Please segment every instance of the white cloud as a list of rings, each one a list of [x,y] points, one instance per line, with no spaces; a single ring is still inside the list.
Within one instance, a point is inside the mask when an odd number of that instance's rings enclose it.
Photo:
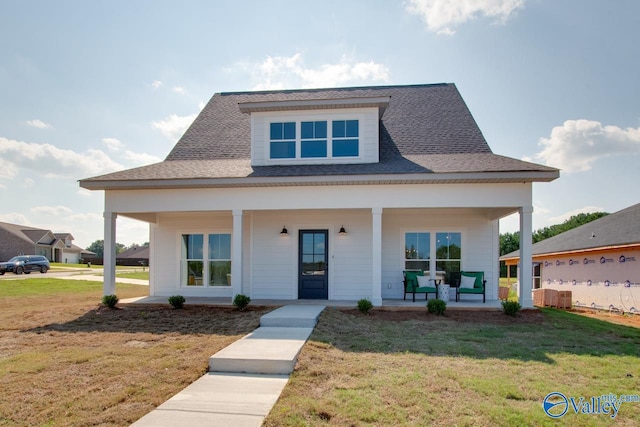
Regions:
[[[4,160],[4,164],[9,168],[8,177],[13,178],[17,172],[17,168],[26,168],[47,176],[56,177],[67,177],[78,178],[122,170],[123,166],[113,160],[101,150],[89,149],[82,153],[77,153],[71,150],[61,149],[49,144],[41,144],[12,140],[0,137],[0,154]]]
[[[254,86],[254,90],[277,90],[287,88],[312,88],[344,86],[377,81],[389,81],[390,71],[385,65],[376,63],[372,61],[366,62],[358,62],[346,56],[342,57],[338,64],[323,64],[316,68],[309,68],[305,66],[302,53],[297,53],[290,57],[268,57],[263,62],[252,67],[253,77],[258,83]]]
[[[153,155],[145,153],[136,153],[126,149],[122,157],[128,161],[138,166],[146,165],[162,161],[162,159]]]
[[[29,178],[25,178],[23,182],[23,187],[26,188],[32,188],[35,183],[35,181],[33,179]]]
[[[600,122],[587,120],[567,120],[560,126],[553,127],[549,138],[541,138],[539,144],[544,149],[533,156],[535,160],[560,169],[567,173],[587,171],[591,169],[594,162],[601,158],[619,156],[636,156],[640,154],[640,128],[629,128],[623,129],[616,126],[603,126]]]
[[[172,89],[173,92],[181,95],[185,95],[187,93],[186,89],[180,86],[177,86]]]
[[[7,160],[0,157],[0,188],[6,188],[4,182],[13,179],[18,173],[18,169],[14,164]],[[2,142],[2,138],[0,138],[0,142]],[[0,153],[2,152],[0,147]]]
[[[74,212],[71,209],[65,206],[57,205],[59,206],[39,206],[31,208],[31,211],[36,214],[42,214],[50,216],[66,216]]]
[[[117,152],[123,149],[124,148],[124,144],[119,140],[115,138],[103,138],[102,141],[107,147],[108,151],[113,152]]]
[[[53,127],[49,124],[44,122],[38,119],[36,119],[32,120],[26,121],[26,124],[33,127],[41,129],[49,129]]]
[[[92,197],[93,193],[92,191],[83,188],[79,188],[76,192],[77,195],[85,197]]]
[[[185,116],[181,116],[174,114],[172,114],[163,120],[152,122],[152,127],[158,130],[166,137],[173,142],[177,141],[196,118],[197,114],[194,114]]]
[[[12,213],[0,214],[0,220],[1,222],[5,222],[13,224],[26,225],[28,224],[28,220],[25,215],[15,212],[10,212]]]
[[[430,31],[440,34],[451,35],[455,33],[455,27],[471,20],[475,19],[480,16],[495,18],[500,22],[506,22],[516,11],[524,6],[524,0],[408,0],[405,7],[408,12],[420,16],[425,23]]]
[[[552,225],[556,224],[560,224],[564,222],[573,216],[584,213],[607,212],[604,208],[597,206],[584,206],[586,207],[579,208],[562,214],[554,217],[549,217],[547,222]]]
[[[151,84],[151,86],[155,89],[157,89],[163,85],[163,82],[162,82],[158,80],[154,80]]]

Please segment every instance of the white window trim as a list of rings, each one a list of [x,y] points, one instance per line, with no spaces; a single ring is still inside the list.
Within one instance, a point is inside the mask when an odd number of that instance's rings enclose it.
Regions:
[[[461,229],[456,227],[448,228],[447,227],[429,228],[412,227],[401,229],[401,247],[400,251],[404,254],[405,250],[405,239],[407,233],[430,233],[430,252],[429,265],[438,261],[436,254],[437,248],[437,233],[461,233],[461,254],[460,265],[461,271],[464,271],[464,261],[466,257],[466,229]],[[405,270],[405,264],[407,260],[403,255],[401,262],[401,271]]]
[[[264,140],[265,164],[270,165],[314,164],[328,164],[351,163],[363,160],[364,143],[363,145],[363,124],[365,123],[366,117],[364,113],[348,112],[339,112],[323,113],[297,112],[294,114],[274,113],[264,117],[264,125],[265,131]],[[357,120],[359,125],[358,144],[358,156],[347,156],[333,157],[333,149],[332,122],[335,120]],[[302,157],[302,146],[301,123],[309,121],[327,121],[327,157]],[[295,122],[296,126],[295,151],[296,158],[280,158],[272,159],[270,156],[270,146],[271,142],[270,133],[270,127],[271,123],[282,123],[284,122]],[[346,138],[338,138],[341,140]]]
[[[177,281],[180,289],[199,290],[210,290],[214,289],[221,290],[230,290],[232,286],[209,286],[207,282],[205,282],[204,278],[208,277],[209,271],[209,253],[208,236],[212,234],[229,234],[231,237],[231,243],[230,254],[233,255],[233,233],[231,228],[221,228],[219,229],[184,229],[176,230],[176,239]],[[203,236],[203,284],[199,286],[197,285],[189,285],[182,282],[182,236],[186,234],[193,235],[198,234],[202,234]],[[231,261],[233,264],[233,260],[231,257]]]

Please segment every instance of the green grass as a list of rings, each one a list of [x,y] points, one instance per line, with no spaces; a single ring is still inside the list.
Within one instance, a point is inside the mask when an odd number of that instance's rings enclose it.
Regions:
[[[149,272],[147,271],[136,271],[138,272],[117,273],[116,274],[117,277],[122,278],[127,278],[145,280],[149,280]]]
[[[549,392],[557,391],[569,396],[588,398],[605,394],[640,394],[640,329],[617,325],[552,309],[544,309],[540,320],[533,322],[513,321],[499,324],[487,322],[459,321],[424,314],[411,320],[393,321],[376,317],[375,309],[370,316],[359,316],[328,308],[323,313],[319,323],[301,354],[295,371],[276,405],[266,420],[265,426],[323,425],[328,421],[336,425],[501,425],[513,426],[558,425],[542,411],[542,401]],[[640,404],[624,403],[615,421],[604,415],[596,416],[569,413],[560,421],[573,425],[636,425],[640,415]]]

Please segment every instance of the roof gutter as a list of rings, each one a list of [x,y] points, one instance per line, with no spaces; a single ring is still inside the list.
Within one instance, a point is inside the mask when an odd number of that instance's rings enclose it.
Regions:
[[[184,178],[141,180],[79,180],[80,187],[90,190],[128,190],[151,189],[207,188],[251,187],[296,186],[341,185],[384,185],[407,184],[451,184],[474,183],[514,183],[547,182],[553,181],[559,177],[559,171],[524,171],[520,172],[493,172],[473,173],[409,174],[341,175],[257,177],[207,178]]]

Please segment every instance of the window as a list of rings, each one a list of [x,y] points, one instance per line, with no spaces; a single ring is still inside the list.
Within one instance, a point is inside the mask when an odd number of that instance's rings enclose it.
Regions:
[[[327,157],[327,121],[317,121],[313,122],[301,122],[301,157],[306,158],[317,157],[315,158]]]
[[[461,233],[457,232],[438,232],[436,235],[436,271],[445,271],[445,283],[453,283],[453,278],[457,278],[461,270]]]
[[[438,232],[434,233],[426,232],[407,232],[405,235],[405,242],[404,269],[430,271],[431,254],[435,252],[435,269],[438,275],[444,273],[445,279],[444,283],[452,284],[459,276],[461,269],[462,238],[460,232]]]
[[[333,157],[357,157],[359,154],[359,142],[358,138],[359,134],[359,125],[358,120],[340,120],[332,122],[332,147]]]
[[[414,233],[405,233],[405,270],[418,270],[429,271],[430,253],[430,233]]]
[[[203,234],[190,234],[188,235],[182,235],[182,251],[181,270],[184,284],[191,286],[202,286],[203,268]]]
[[[270,157],[273,159],[279,159],[296,158],[296,122],[278,122],[270,124]]]
[[[209,237],[208,263],[209,267],[209,286],[230,286],[231,260],[231,234],[210,234]]]
[[[231,258],[231,234],[182,234],[181,239],[181,284],[185,286],[230,286]],[[206,276],[207,280],[203,281]],[[207,243],[205,247],[205,240]]]
[[[269,123],[269,158],[273,160],[288,159],[316,159],[339,158],[358,157],[360,152],[359,127],[359,120],[327,120],[276,122]]]

